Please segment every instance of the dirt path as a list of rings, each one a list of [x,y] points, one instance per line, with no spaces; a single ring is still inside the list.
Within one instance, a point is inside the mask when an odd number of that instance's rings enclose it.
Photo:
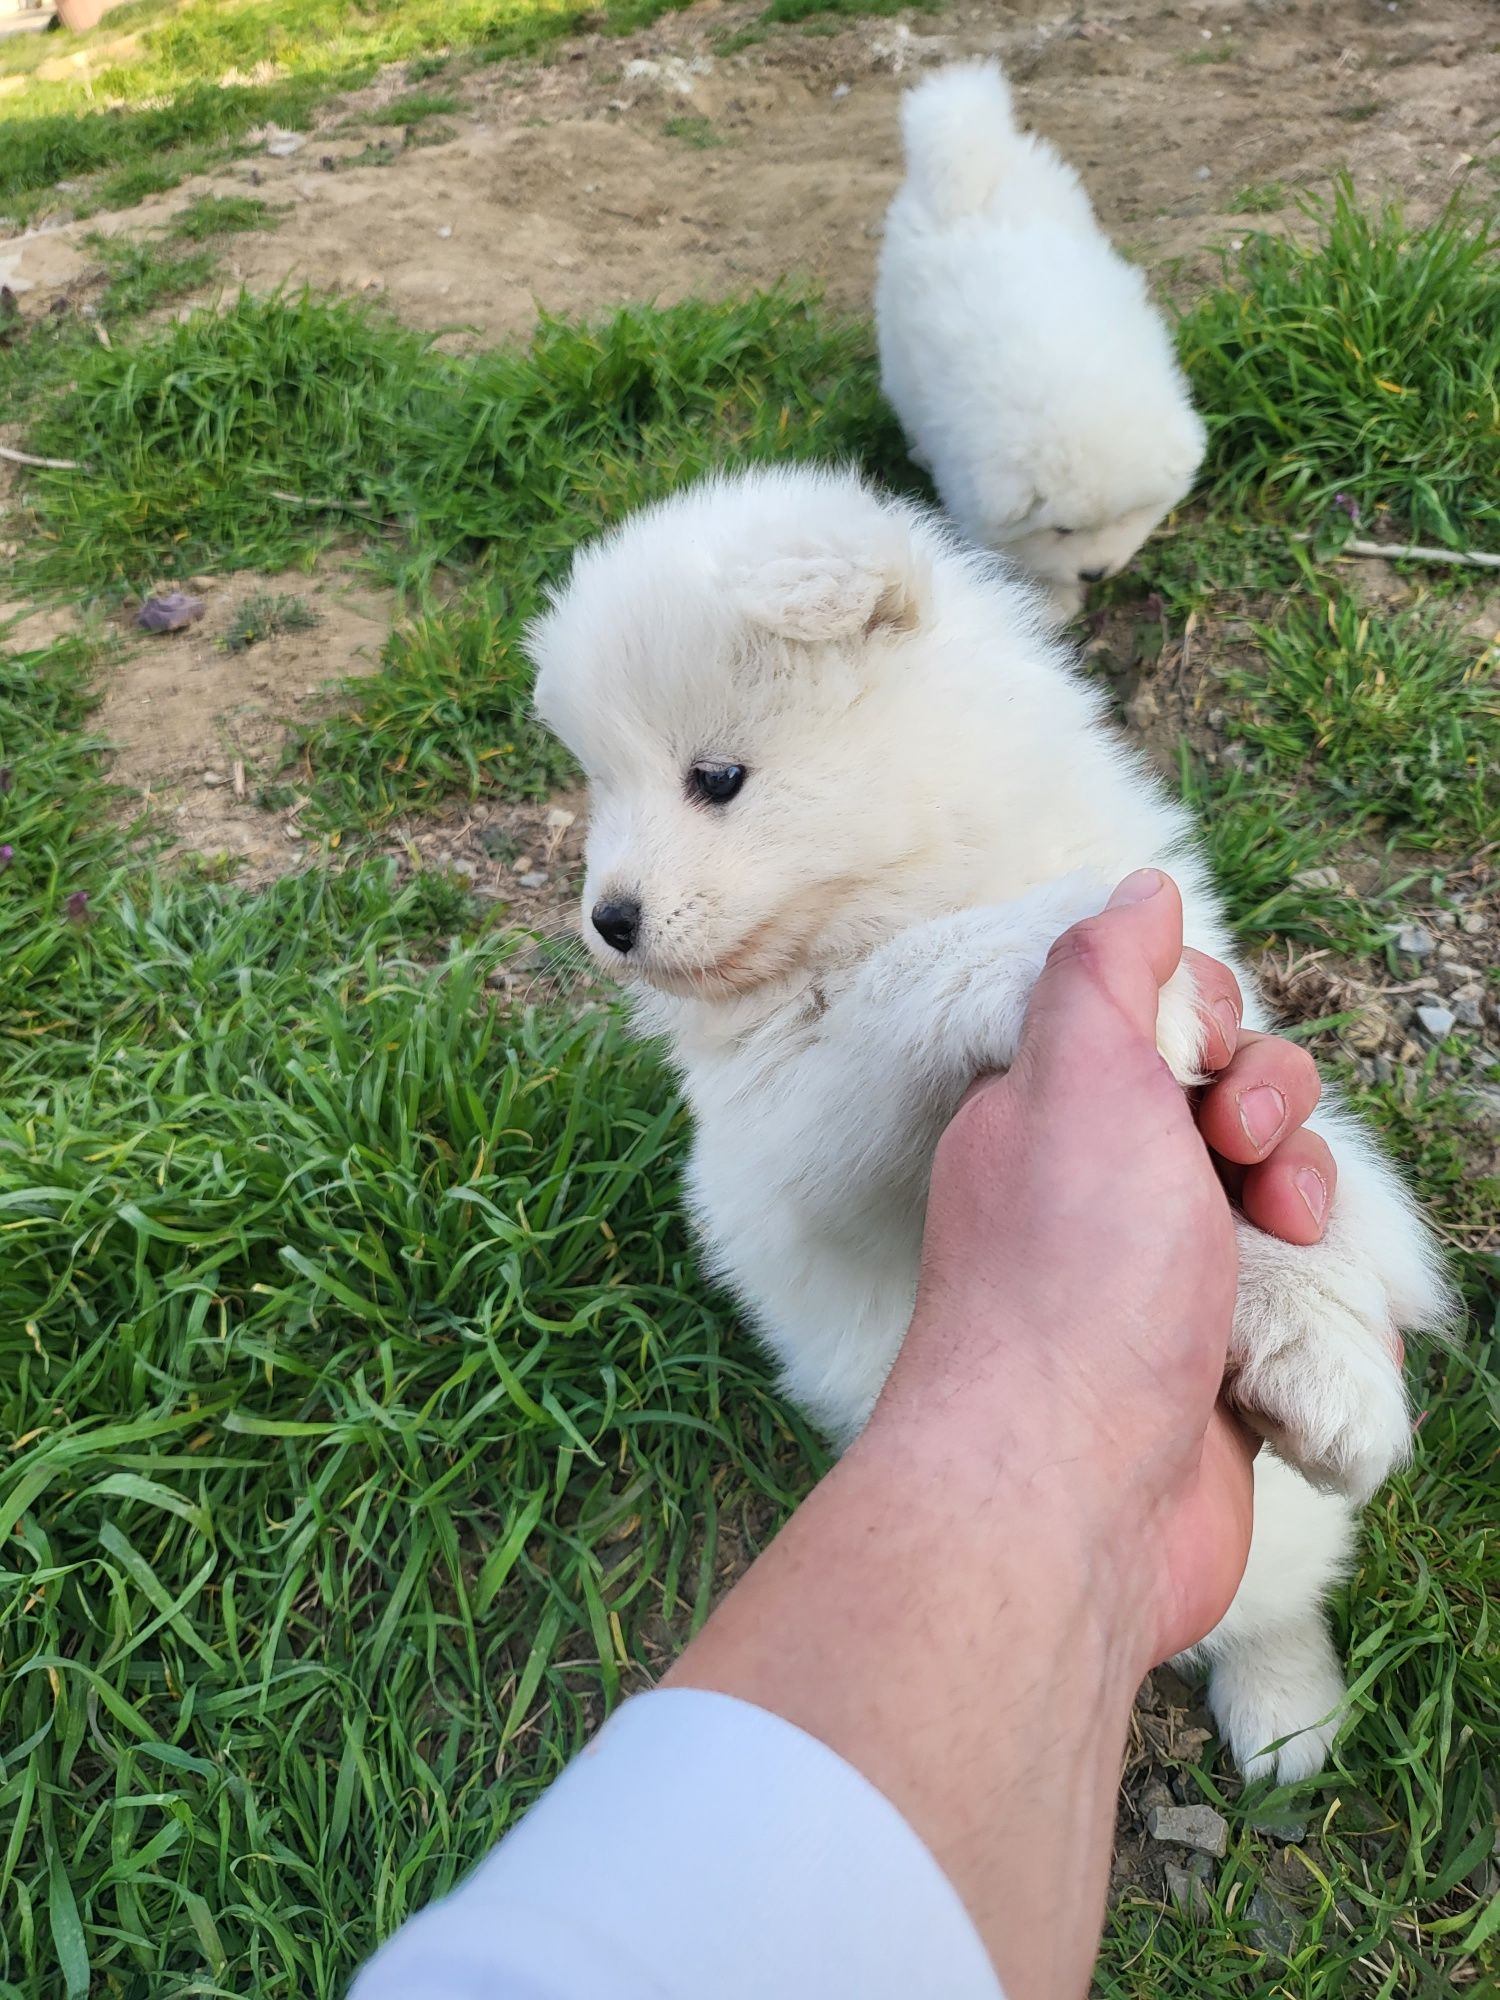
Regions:
[[[1172,10],[1141,0],[1063,10],[1042,0],[846,24],[821,16],[725,54],[760,8],[703,3],[632,38],[583,37],[546,64],[483,69],[457,85],[466,105],[437,143],[403,146],[400,128],[341,129],[408,88],[398,71],[344,106],[289,159],[258,156],[134,210],[0,242],[0,263],[26,286],[30,311],[88,269],[88,230],[136,232],[163,222],[194,193],[248,189],[288,208],[280,229],[226,244],[225,275],[261,289],[289,278],[382,295],[401,316],[424,327],[464,325],[485,343],[525,333],[537,304],[563,314],[593,313],[626,300],[724,295],[804,274],[847,308],[867,306],[883,209],[898,177],[898,92],[917,69],[967,53],[998,51],[1019,85],[1026,115],[1079,165],[1105,221],[1126,248],[1184,287],[1212,268],[1208,251],[1247,226],[1230,205],[1246,185],[1320,188],[1343,162],[1367,195],[1399,194],[1418,218],[1435,210],[1492,149],[1500,122],[1500,41],[1491,0],[1209,0]],[[347,165],[381,139],[391,143],[389,165]]]

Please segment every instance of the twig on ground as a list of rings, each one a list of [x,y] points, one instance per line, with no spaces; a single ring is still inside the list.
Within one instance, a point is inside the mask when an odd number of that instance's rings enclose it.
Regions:
[[[378,511],[367,505],[336,497],[318,498],[308,498],[272,488],[270,497],[284,503],[313,509],[350,511],[367,516],[373,515]]]
[[[38,456],[9,446],[0,445],[0,458],[25,466],[44,469],[73,470],[83,469],[79,461]]]
[[[1500,554],[1480,551],[1464,551],[1418,544],[1387,544],[1352,538],[1337,551],[1337,555],[1392,560],[1413,560],[1500,570]],[[1298,533],[1291,538],[1300,542],[1311,542],[1315,537],[1306,533]]]

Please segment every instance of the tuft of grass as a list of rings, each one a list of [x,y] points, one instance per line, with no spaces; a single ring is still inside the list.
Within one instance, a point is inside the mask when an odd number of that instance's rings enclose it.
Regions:
[[[222,196],[205,195],[194,199],[172,218],[168,232],[170,236],[194,242],[205,242],[225,235],[276,227],[277,214],[268,203],[256,198],[236,195]]]
[[[91,198],[105,206],[125,206],[176,185],[182,176],[241,140],[251,127],[271,121],[289,129],[307,129],[322,92],[314,83],[291,81],[265,86],[190,85],[162,101],[101,111],[86,108],[83,98],[66,97],[67,109],[21,114],[15,106],[36,101],[31,91],[24,100],[0,100],[0,201],[12,216],[25,213],[22,198],[64,179],[106,174]]]
[[[177,256],[156,242],[90,234],[85,241],[108,275],[108,282],[98,304],[98,312],[108,322],[134,318],[170,303],[208,284],[217,265],[214,252],[201,249]]]
[[[1344,122],[1354,124],[1366,122],[1378,115],[1384,107],[1380,101],[1371,99],[1357,101],[1345,106],[1335,108],[1332,115]]]
[[[410,126],[432,118],[450,115],[462,109],[462,99],[452,93],[414,91],[374,110],[362,113],[362,122],[379,126]]]
[[[1239,51],[1236,45],[1226,39],[1184,54],[1180,59],[1185,66],[1200,66],[1225,64],[1237,59]]]
[[[1286,206],[1287,194],[1284,184],[1278,180],[1259,183],[1250,183],[1233,193],[1226,204],[1226,212],[1232,214],[1265,214],[1278,212]]]
[[[1215,495],[1230,505],[1250,500],[1307,518],[1341,489],[1357,500],[1366,516],[1387,508],[1415,537],[1482,546],[1500,540],[1500,436],[1496,384],[1500,379],[1500,277],[1492,229],[1454,204],[1425,229],[1407,230],[1394,208],[1368,217],[1344,180],[1329,203],[1301,204],[1322,226],[1316,243],[1259,233],[1225,264],[1226,285],[1206,294],[1180,322],[1180,349],[1211,435],[1207,472]]]
[[[236,653],[281,634],[312,629],[318,622],[318,613],[305,600],[292,593],[254,592],[238,606],[225,632],[223,643],[227,652]]]
[[[1443,847],[1467,854],[1500,841],[1500,683],[1497,653],[1416,612],[1374,617],[1346,594],[1319,601],[1299,600],[1257,631],[1265,671],[1233,674],[1227,688],[1239,701],[1228,717],[1229,732],[1257,750],[1265,766],[1294,781],[1310,815],[1334,816],[1347,828],[1373,827],[1412,847]]]
[[[1294,779],[1283,773],[1251,773],[1229,766],[1207,767],[1183,748],[1178,789],[1194,815],[1219,888],[1236,931],[1245,940],[1263,944],[1278,939],[1361,955],[1377,952],[1390,930],[1390,915],[1339,887],[1317,887],[1299,879],[1326,866],[1333,850],[1326,821],[1308,812]]]
[[[144,339],[80,358],[75,386],[32,431],[42,455],[87,457],[93,475],[87,483],[40,474],[30,489],[42,546],[29,571],[33,583],[124,584],[221,565],[277,569],[318,546],[325,533],[316,510],[287,507],[277,489],[349,509],[346,522],[384,524],[396,540],[385,559],[396,570],[489,555],[522,587],[554,575],[578,539],[693,473],[725,461],[859,454],[878,468],[899,471],[905,461],[896,427],[880,402],[868,329],[824,315],[812,301],[778,293],[726,304],[627,309],[597,328],[544,320],[528,350],[453,357],[377,310],[303,295],[239,299]]]
[[[767,23],[796,23],[823,16],[846,18],[895,15],[899,13],[932,11],[938,0],[880,0],[770,0],[759,19]]]
[[[710,149],[724,144],[723,139],[707,117],[682,115],[667,119],[662,126],[663,135],[680,141],[696,149]]]
[[[398,810],[439,804],[456,793],[474,797],[489,791],[512,797],[540,797],[573,774],[569,758],[530,713],[531,675],[519,643],[525,605],[506,584],[491,581],[450,602],[420,613],[392,631],[378,675],[348,684],[349,710],[299,731],[290,753],[316,785],[312,820],[337,828],[385,820]]]

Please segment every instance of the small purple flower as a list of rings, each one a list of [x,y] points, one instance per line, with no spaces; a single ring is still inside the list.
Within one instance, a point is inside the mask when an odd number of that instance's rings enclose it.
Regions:
[[[8,844],[0,844],[0,873],[10,866],[14,857],[13,845]]]
[[[8,766],[0,766],[0,796],[7,794],[13,789],[13,768]]]
[[[70,921],[79,924],[86,922],[89,915],[89,894],[85,891],[75,891],[67,897],[65,907],[67,916]]]
[[[1360,518],[1360,509],[1356,499],[1340,491],[1333,496],[1332,506],[1344,512],[1352,524],[1357,525]]]

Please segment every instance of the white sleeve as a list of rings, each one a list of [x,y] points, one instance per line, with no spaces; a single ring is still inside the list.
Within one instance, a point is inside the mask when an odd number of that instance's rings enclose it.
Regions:
[[[883,1794],[828,1747],[779,1717],[724,1695],[674,1688],[629,1700],[528,1813],[452,1895],[408,1921],[357,1978],[348,2000],[771,2000],[1004,2000],[996,1976],[963,1904],[929,1851]]]

